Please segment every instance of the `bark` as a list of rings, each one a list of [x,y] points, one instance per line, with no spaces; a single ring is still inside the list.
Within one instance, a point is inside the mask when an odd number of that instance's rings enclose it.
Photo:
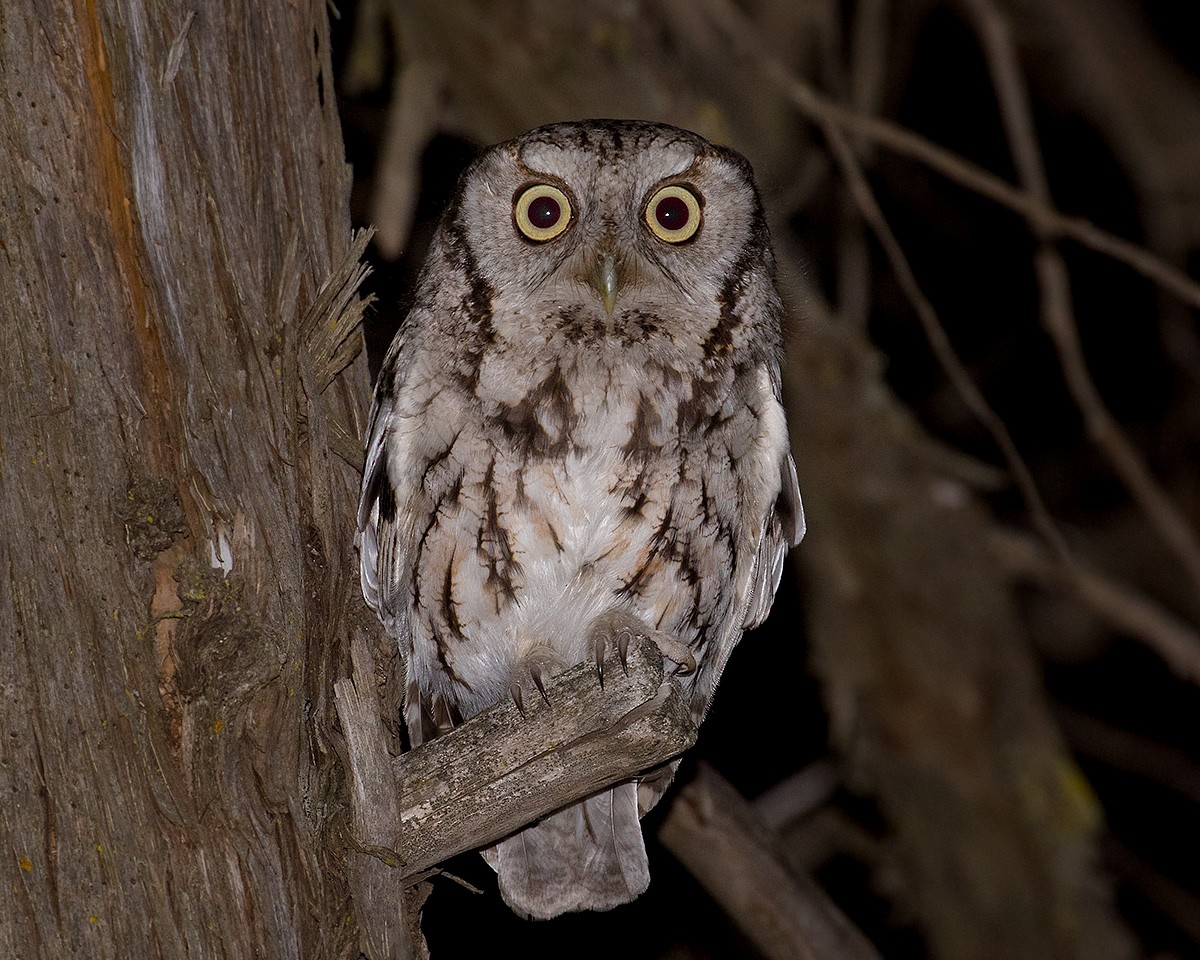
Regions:
[[[332,379],[354,354],[356,251],[350,251],[349,184],[332,92],[325,3],[261,4],[19,0],[0,6],[0,562],[5,587],[0,593],[0,874],[0,955],[30,957],[324,957],[358,955],[338,823],[347,802],[331,693],[363,614],[349,533],[358,477],[334,452],[359,433],[367,382],[363,360]]]

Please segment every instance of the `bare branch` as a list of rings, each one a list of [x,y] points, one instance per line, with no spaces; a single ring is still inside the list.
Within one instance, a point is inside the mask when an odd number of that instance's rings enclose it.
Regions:
[[[1069,276],[1066,265],[1046,231],[1033,224],[1041,243],[1033,261],[1041,295],[1041,319],[1055,345],[1067,387],[1085,422],[1089,435],[1106,457],[1138,505],[1187,570],[1194,583],[1200,587],[1200,540],[1105,405],[1085,362],[1073,310]],[[1053,204],[1034,125],[1031,104],[1006,18],[990,0],[959,0],[970,13],[985,53],[1019,179],[1038,203],[1052,209]]]
[[[777,60],[763,57],[760,44],[754,48],[754,60],[806,118],[823,130],[832,127],[876,143],[920,163],[956,183],[1016,213],[1046,235],[1066,238],[1125,265],[1192,306],[1200,309],[1200,284],[1182,271],[1138,245],[1098,227],[1085,218],[1065,215],[1040,202],[1029,193],[1014,186],[987,170],[913,132],[890,121],[865,115],[829,99],[785,69]],[[731,36],[745,44],[749,42],[741,15],[722,4],[710,2],[708,7]]]
[[[950,341],[933,305],[923,291],[899,242],[886,219],[859,163],[841,128],[826,117],[816,116],[862,216],[874,232],[902,289],[909,301],[936,356],[967,406],[990,433],[1009,467],[1030,511],[1035,525],[1068,566],[1072,564],[1070,551],[1048,510],[1028,466],[1016,446],[1006,425],[990,405],[970,376]],[[709,8],[739,46],[744,48],[753,43],[753,33],[741,14],[726,0],[709,0]],[[764,69],[776,76],[775,61],[764,61]]]
[[[395,259],[403,253],[408,241],[419,192],[421,155],[435,134],[441,115],[439,105],[444,83],[441,65],[434,59],[418,56],[407,58],[405,67],[396,74],[387,118],[386,135],[381,151],[371,215],[379,227],[378,247],[384,258]]]
[[[876,949],[847,919],[812,880],[788,872],[768,850],[753,813],[737,790],[710,768],[702,765],[694,779],[679,792],[658,834],[665,845],[687,867],[762,953],[773,960],[880,960]]]
[[[1149,904],[1158,912],[1168,918],[1196,944],[1200,944],[1200,897],[1158,871],[1128,848],[1111,839],[1105,846],[1106,855],[1115,872],[1138,890]]]
[[[1069,572],[1044,553],[1034,540],[1014,532],[995,529],[990,534],[991,545],[1008,570],[1046,585],[1069,584],[1085,604],[1112,626],[1136,638],[1156,653],[1181,677],[1200,684],[1200,636],[1185,623],[1147,597],[1127,585],[1110,579],[1076,562]]]
[[[855,108],[866,115],[877,114],[882,97],[889,36],[887,29],[888,0],[865,0],[856,4],[850,35],[848,94]],[[851,199],[843,197],[838,202],[844,206],[843,215],[838,217],[836,298],[838,318],[856,329],[866,330],[871,312],[873,287],[871,280],[872,260],[864,225],[856,213]],[[860,138],[852,144],[857,155],[867,161],[875,145]]]
[[[394,760],[386,782],[400,799],[397,813],[385,801],[355,823],[363,823],[369,832],[358,839],[400,870],[400,877],[412,878],[454,855],[495,842],[539,818],[616,783],[628,780],[676,757],[695,742],[695,726],[675,681],[665,677],[661,653],[651,641],[643,639],[629,646],[627,674],[615,667],[606,671],[603,687],[598,681],[594,664],[581,664],[556,677],[546,688],[547,703],[539,697],[526,698],[524,716],[511,701],[502,702],[453,730]],[[356,781],[380,775],[368,756],[353,757]],[[359,724],[359,714],[343,710],[343,723]],[[357,802],[371,804],[370,798],[356,789]],[[368,729],[356,735],[347,730],[347,741],[372,733]],[[349,691],[342,680],[339,696]]]
[[[1099,761],[1114,768],[1148,779],[1178,793],[1200,808],[1200,766],[1188,753],[1157,741],[1111,725],[1095,717],[1060,705],[1056,709],[1056,716],[1073,750],[1082,755]]]

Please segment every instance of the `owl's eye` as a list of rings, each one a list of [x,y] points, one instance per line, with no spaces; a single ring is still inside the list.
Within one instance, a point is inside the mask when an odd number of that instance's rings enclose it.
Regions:
[[[645,208],[645,219],[650,230],[658,239],[675,244],[691,239],[699,230],[702,219],[700,201],[696,193],[685,187],[677,185],[668,185],[653,194]]]
[[[560,235],[571,223],[572,210],[568,198],[561,190],[546,184],[530,186],[518,195],[514,210],[514,217],[517,228],[525,237],[537,242],[548,241]]]

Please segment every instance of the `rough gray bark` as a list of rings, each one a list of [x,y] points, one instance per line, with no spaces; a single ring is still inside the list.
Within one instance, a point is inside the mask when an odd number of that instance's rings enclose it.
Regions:
[[[363,361],[329,382],[352,355],[356,272],[348,257],[348,180],[332,93],[325,5],[321,0],[284,4],[17,0],[0,6],[0,571],[0,877],[0,955],[16,957],[314,957],[358,955],[336,826],[346,801],[331,694],[361,605],[348,533],[358,477],[333,451],[358,432],[367,385]]]

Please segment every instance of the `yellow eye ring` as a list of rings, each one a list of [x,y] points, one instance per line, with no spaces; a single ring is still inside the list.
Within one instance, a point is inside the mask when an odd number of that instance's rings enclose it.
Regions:
[[[699,230],[702,220],[700,200],[692,190],[679,185],[669,185],[658,190],[652,195],[645,208],[645,222],[655,237],[668,243],[677,244],[691,239]]]
[[[537,184],[524,189],[517,198],[514,207],[514,222],[519,232],[529,239],[539,243],[553,239],[563,233],[570,224],[572,217],[572,208],[567,196],[560,190],[548,184]]]

